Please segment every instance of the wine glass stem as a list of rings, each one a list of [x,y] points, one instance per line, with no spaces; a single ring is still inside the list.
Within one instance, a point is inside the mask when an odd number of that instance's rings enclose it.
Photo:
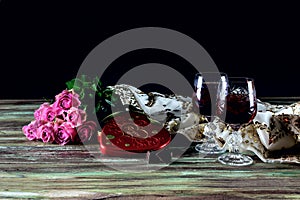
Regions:
[[[216,128],[214,124],[212,122],[208,122],[207,125],[208,130],[205,132],[205,134],[207,137],[207,142],[210,143],[215,143],[214,136],[212,135],[216,134],[214,132]]]
[[[239,148],[242,141],[242,137],[240,135],[238,131],[233,131],[233,132],[230,138],[229,143],[229,152],[237,154],[239,154]]]
[[[215,143],[215,141],[213,137],[214,136],[210,136],[207,141],[209,143]]]

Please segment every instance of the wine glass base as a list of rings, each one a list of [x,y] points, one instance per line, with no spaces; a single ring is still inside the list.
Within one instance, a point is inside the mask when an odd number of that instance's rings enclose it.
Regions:
[[[223,164],[233,166],[247,166],[252,164],[253,163],[253,159],[251,157],[238,153],[229,153],[231,152],[223,154],[222,155],[218,157],[218,161]]]
[[[226,152],[226,150],[224,147],[223,149],[218,146],[217,144],[213,143],[204,143],[202,144],[198,144],[195,146],[195,150],[199,152],[199,153],[206,154],[221,154]]]

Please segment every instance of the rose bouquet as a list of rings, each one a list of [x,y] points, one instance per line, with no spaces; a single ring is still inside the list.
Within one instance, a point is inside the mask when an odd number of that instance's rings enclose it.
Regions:
[[[112,91],[103,85],[99,78],[91,78],[85,75],[83,75],[66,82],[66,89],[57,95],[52,103],[46,102],[40,105],[40,106],[34,113],[34,120],[27,125],[23,126],[22,130],[27,139],[33,141],[41,141],[45,143],[54,143],[62,145],[71,144],[78,144],[88,142],[97,141],[97,133],[99,128],[94,120],[100,120],[109,114],[110,112],[108,108],[115,105],[112,103],[116,100],[112,96]],[[95,113],[98,119],[89,120],[89,115],[91,112]],[[96,106],[91,106],[89,102],[93,97],[96,101]]]
[[[72,89],[65,89],[59,94],[55,96],[55,101],[51,104],[47,102],[42,104],[34,113],[34,120],[27,125],[23,126],[22,130],[28,140],[39,140],[45,143],[54,143],[62,145],[69,144],[76,144],[86,142],[92,139],[92,137],[96,134],[97,130],[97,126],[95,122],[87,119],[86,111],[80,108],[81,102],[77,93]]]

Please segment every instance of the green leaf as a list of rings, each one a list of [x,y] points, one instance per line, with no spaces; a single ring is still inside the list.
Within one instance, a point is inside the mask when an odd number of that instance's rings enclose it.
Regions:
[[[96,93],[98,97],[102,97],[102,93],[100,92],[96,92]]]
[[[80,98],[83,99],[84,99],[85,95],[85,94],[84,90],[82,90],[79,95],[80,95]]]
[[[83,75],[85,74],[81,75],[80,80],[82,80],[82,82],[86,82],[86,79],[87,75]]]
[[[100,102],[98,102],[95,108],[96,112],[100,112],[98,111],[100,110],[101,106]]]
[[[102,82],[100,80],[96,82],[97,84],[97,90],[100,90],[98,91],[102,90]]]
[[[81,105],[81,109],[85,111],[86,111],[87,107],[87,105]]]
[[[90,84],[89,82],[83,82],[83,86],[84,88],[88,88]]]
[[[68,89],[72,89],[78,94],[79,94],[81,101],[84,102],[89,98],[95,98],[95,94],[99,99],[95,107],[91,108],[83,103],[82,106],[86,109],[91,110],[96,113],[101,112],[106,112],[108,104],[109,105],[114,107],[115,97],[112,97],[113,91],[111,88],[107,87],[104,86],[99,77],[90,77],[86,75],[81,75],[67,82],[66,83]]]
[[[75,79],[73,79],[67,82],[66,83],[67,89],[69,90],[73,88],[75,81]]]
[[[97,91],[97,87],[96,84],[92,84],[91,87],[92,90],[96,92]]]
[[[82,91],[81,87],[74,85],[73,88],[76,93],[81,93],[83,90]]]

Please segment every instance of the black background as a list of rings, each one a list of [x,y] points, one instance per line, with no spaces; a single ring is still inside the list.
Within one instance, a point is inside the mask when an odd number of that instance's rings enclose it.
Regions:
[[[128,1],[124,3],[110,1],[109,5],[103,1],[44,1],[26,1],[0,0],[0,35],[1,99],[13,99],[52,98],[65,88],[65,82],[75,77],[81,64],[90,51],[104,40],[115,34],[133,28],[149,26],[163,27],[173,29],[190,36],[201,44],[210,55],[217,65],[220,71],[227,72],[229,76],[247,76],[255,78],[258,96],[300,96],[298,85],[298,75],[296,71],[299,66],[299,46],[300,36],[299,25],[300,13],[296,4],[280,2],[276,3],[266,1],[254,3],[249,1],[243,4],[232,1],[224,3],[198,4],[187,1],[163,3],[152,1],[138,2]],[[118,71],[118,64],[128,66],[145,62],[162,60],[169,65],[185,65],[180,59],[153,52],[147,52],[129,56],[123,60],[119,60],[115,65],[115,72]]]

